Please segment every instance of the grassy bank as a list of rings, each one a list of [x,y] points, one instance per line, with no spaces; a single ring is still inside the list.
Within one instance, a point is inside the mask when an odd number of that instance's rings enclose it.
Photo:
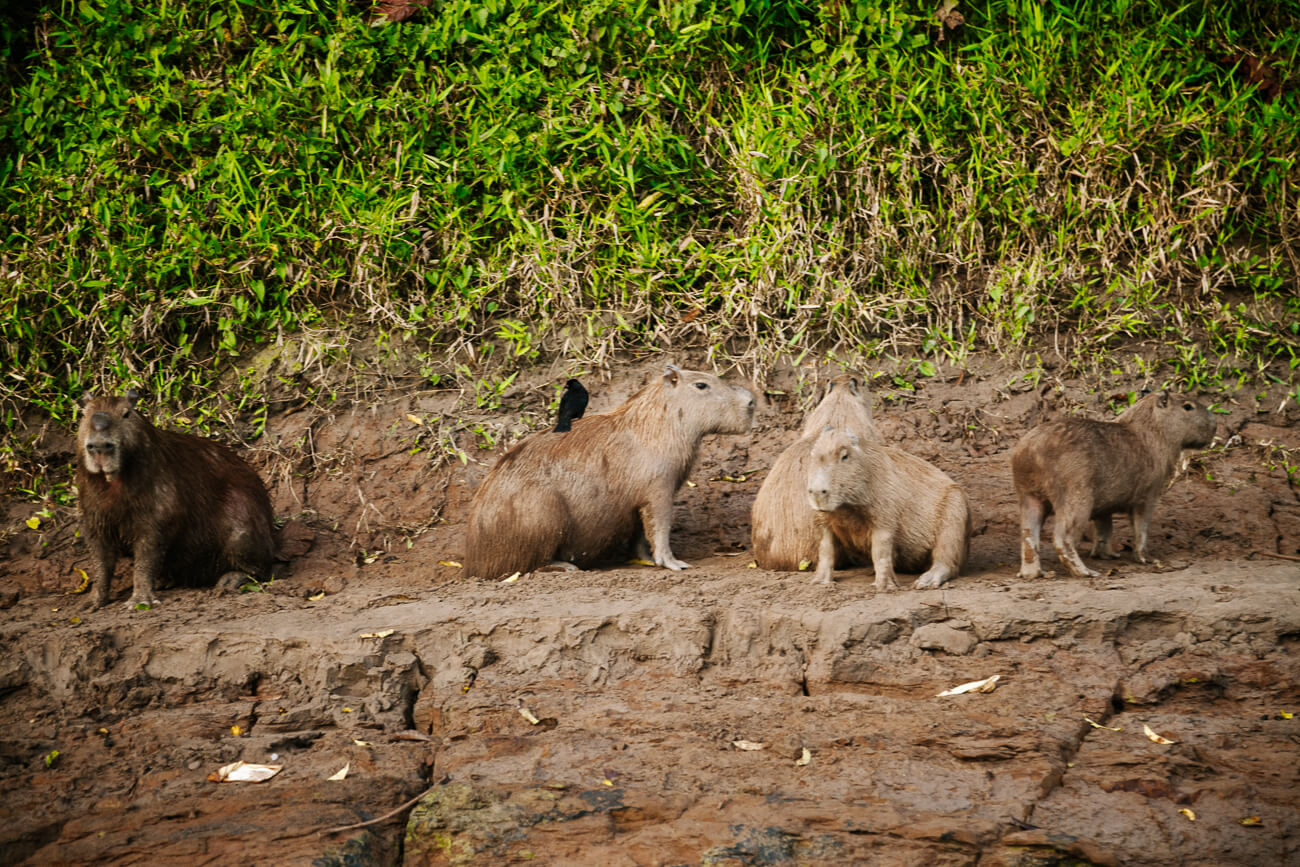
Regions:
[[[1300,117],[1295,89],[1300,3],[991,0],[945,6],[946,25],[928,4],[596,0],[548,2],[445,0],[394,24],[358,2],[193,3],[84,0],[53,4],[32,23],[5,20],[0,137],[0,407],[8,427],[25,406],[65,418],[84,389],[140,384],[165,397],[210,389],[224,362],[300,332],[324,335],[297,363],[309,367],[345,357],[350,328],[407,348],[411,372],[434,382],[468,357],[527,361],[559,352],[594,360],[620,349],[692,342],[761,364],[786,352],[897,349],[959,358],[972,349],[1020,350],[1061,334],[1081,334],[1096,352],[1135,337],[1167,343],[1185,378],[1225,370],[1293,370],[1299,355]]]

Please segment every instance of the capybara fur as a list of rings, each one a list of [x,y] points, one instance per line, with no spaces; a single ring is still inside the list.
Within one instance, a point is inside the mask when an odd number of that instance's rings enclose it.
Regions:
[[[937,587],[961,572],[967,559],[971,526],[969,504],[961,487],[933,465],[901,450],[865,440],[849,430],[826,428],[814,442],[806,491],[822,530],[817,560],[816,581],[830,584],[837,556],[844,552],[857,561],[869,556],[875,571],[875,589],[896,588],[895,567],[907,572],[923,572],[914,585],[919,588]]]
[[[271,500],[255,471],[226,446],[203,438],[156,428],[137,410],[133,392],[124,397],[94,397],[85,401],[78,432],[77,481],[82,532],[92,553],[92,604],[98,608],[107,602],[118,556],[133,557],[133,592],[127,607],[156,604],[155,588],[162,584],[206,585],[239,581],[245,574],[267,579],[277,557]]]
[[[569,433],[542,432],[529,436],[501,457],[475,493],[467,522],[466,573],[486,579],[533,570],[556,560],[585,567],[606,558],[644,531],[655,563],[677,571],[688,566],[673,555],[669,544],[674,494],[690,473],[702,438],[709,433],[745,433],[752,426],[755,404],[753,393],[706,373],[681,370],[669,364],[666,372],[612,411],[575,420]]]
[[[1145,564],[1149,524],[1156,501],[1174,475],[1181,449],[1209,445],[1217,427],[1209,410],[1191,399],[1160,393],[1145,396],[1112,422],[1073,418],[1040,424],[1022,438],[1011,454],[1012,473],[1021,517],[1021,579],[1041,576],[1040,543],[1043,520],[1055,511],[1054,543],[1059,559],[1078,577],[1099,575],[1083,563],[1076,546],[1089,520],[1095,521],[1096,537],[1092,554],[1106,559],[1117,556],[1111,542],[1112,514],[1127,511],[1132,521],[1135,559]]]
[[[751,534],[756,563],[762,569],[781,571],[797,571],[802,565],[815,563],[823,531],[816,521],[816,512],[809,505],[807,490],[809,459],[814,442],[826,426],[854,430],[860,438],[878,442],[880,438],[873,422],[871,398],[860,377],[851,373],[842,373],[831,380],[821,401],[806,418],[798,439],[779,456],[761,485],[751,510]],[[837,566],[847,565],[843,559]]]

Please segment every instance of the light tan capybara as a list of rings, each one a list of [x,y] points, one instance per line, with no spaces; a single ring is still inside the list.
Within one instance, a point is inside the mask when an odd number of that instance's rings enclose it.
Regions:
[[[895,565],[907,573],[924,571],[913,586],[933,589],[962,572],[968,553],[971,522],[968,501],[961,487],[933,465],[902,450],[867,441],[848,430],[826,428],[816,440],[810,455],[807,494],[822,530],[817,559],[816,581],[830,584],[836,559],[843,554],[860,561],[869,556],[874,566],[876,590],[896,587]]]
[[[756,403],[751,391],[727,384],[716,376],[667,366],[666,372],[611,412],[575,419],[568,433],[543,432],[531,435],[501,457],[475,493],[467,525],[466,574],[488,579],[533,570],[552,562],[587,566],[606,558],[644,531],[655,563],[676,571],[688,566],[673,555],[669,544],[674,494],[688,476],[703,436],[715,433],[743,433],[751,428]]]
[[[879,441],[879,435],[874,425],[869,393],[858,375],[844,372],[831,380],[820,403],[806,418],[798,439],[779,456],[760,487],[751,511],[751,537],[757,566],[763,569],[779,571],[797,571],[802,563],[816,562],[822,533],[808,499],[807,487],[809,460],[813,445],[825,427],[854,430],[864,440]]]
[[[117,557],[133,556],[134,589],[127,606],[156,605],[155,588],[163,582],[187,585],[237,584],[248,575],[267,579],[278,556],[270,497],[257,473],[225,445],[196,436],[155,428],[136,408],[136,393],[130,392],[124,397],[93,397],[85,401],[78,433],[77,479],[81,528],[92,553],[92,605],[99,608],[107,602]]]
[[[1041,528],[1045,518],[1055,511],[1054,544],[1061,561],[1078,577],[1099,575],[1083,563],[1077,550],[1078,540],[1090,519],[1096,524],[1096,540],[1091,554],[1107,559],[1116,557],[1111,538],[1113,513],[1127,511],[1133,524],[1135,559],[1144,564],[1149,524],[1156,500],[1174,475],[1181,449],[1209,445],[1217,427],[1209,410],[1193,400],[1163,393],[1145,396],[1115,420],[1062,419],[1037,426],[1022,438],[1011,454],[1012,473],[1021,516],[1022,562],[1018,577],[1028,579],[1041,576],[1040,547]]]

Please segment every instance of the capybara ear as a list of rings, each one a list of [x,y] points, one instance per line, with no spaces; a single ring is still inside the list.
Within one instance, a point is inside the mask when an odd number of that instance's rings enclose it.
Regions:
[[[849,379],[850,390],[855,396],[860,394],[861,385],[857,376],[854,376]]]
[[[664,382],[670,387],[676,387],[680,378],[680,369],[670,363],[666,365],[664,377]]]
[[[131,405],[133,409],[141,396],[140,392],[133,388],[127,390],[125,394],[126,399]]]
[[[1164,409],[1169,406],[1169,397],[1168,393],[1162,391],[1157,398],[1157,408]]]

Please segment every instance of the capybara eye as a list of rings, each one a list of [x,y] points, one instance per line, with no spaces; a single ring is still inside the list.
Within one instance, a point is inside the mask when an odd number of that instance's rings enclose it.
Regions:
[[[704,382],[696,382],[695,387],[699,390],[706,390],[709,388],[709,384]]]
[[[848,460],[849,454],[847,450],[841,451],[840,461],[843,462]]]
[[[1191,411],[1195,409],[1195,407],[1192,403],[1188,402],[1184,403],[1182,408],[1186,411]]]

